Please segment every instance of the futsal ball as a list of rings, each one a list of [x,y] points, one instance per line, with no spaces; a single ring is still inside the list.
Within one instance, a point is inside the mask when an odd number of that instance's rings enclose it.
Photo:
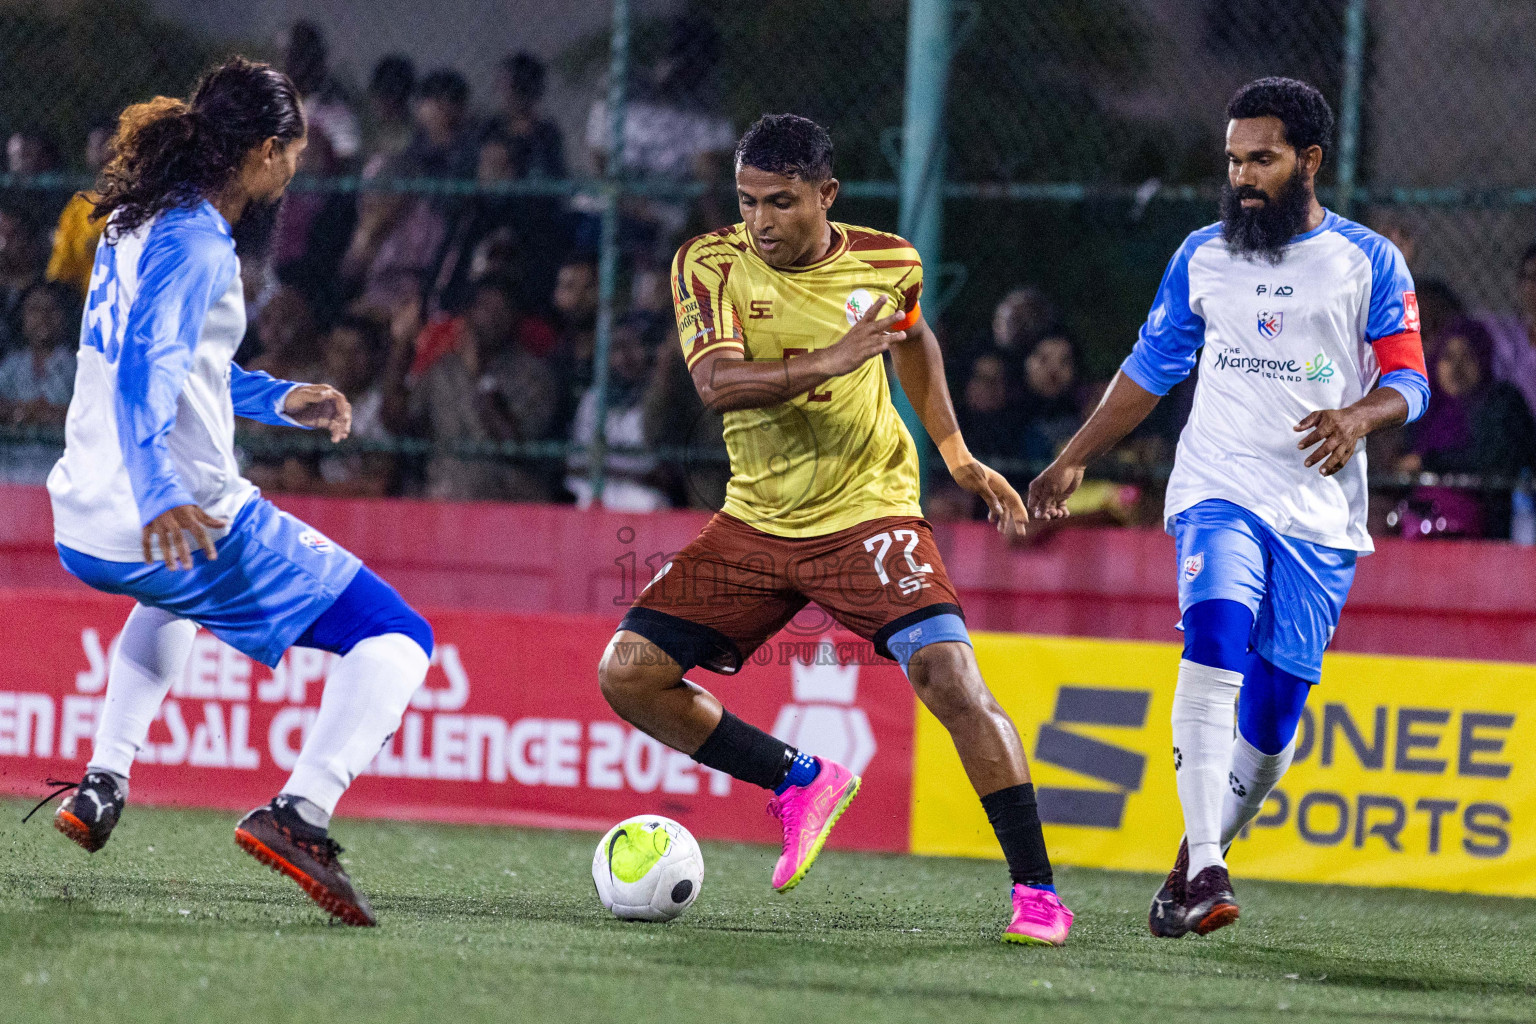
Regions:
[[[671,920],[682,914],[697,898],[703,881],[704,867],[700,848],[690,832],[676,821],[657,815],[640,815],[616,824],[601,840],[594,854],[592,872],[599,899],[608,910],[621,919],[658,922]]]

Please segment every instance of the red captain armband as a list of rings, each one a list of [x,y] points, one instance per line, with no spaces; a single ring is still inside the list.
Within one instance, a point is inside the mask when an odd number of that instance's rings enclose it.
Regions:
[[[1416,330],[1410,330],[1378,339],[1371,343],[1383,375],[1401,369],[1412,369],[1428,378],[1421,334]]]
[[[892,325],[890,329],[892,332],[909,330],[916,324],[921,317],[921,309],[919,303],[914,303],[913,307],[906,315],[903,319]]]

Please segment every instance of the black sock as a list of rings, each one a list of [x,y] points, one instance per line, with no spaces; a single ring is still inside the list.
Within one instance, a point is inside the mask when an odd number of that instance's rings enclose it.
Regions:
[[[796,754],[795,749],[725,710],[716,728],[692,756],[694,760],[742,781],[773,790],[782,782]]]
[[[1025,783],[982,796],[981,801],[1008,863],[1011,878],[1014,883],[1040,888],[1053,887],[1053,876],[1038,815],[1033,783]]]

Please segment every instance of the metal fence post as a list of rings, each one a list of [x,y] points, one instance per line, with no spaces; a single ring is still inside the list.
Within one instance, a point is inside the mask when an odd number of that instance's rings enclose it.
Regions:
[[[900,171],[899,232],[914,245],[923,261],[931,282],[940,265],[942,242],[943,188],[945,172],[945,109],[950,61],[952,54],[952,0],[909,0],[906,77]],[[920,479],[926,483],[930,449],[922,423],[897,382],[892,382],[893,401],[917,444]]]
[[[1337,198],[1337,213],[1348,218],[1351,213],[1358,171],[1366,32],[1366,0],[1349,0],[1345,18],[1343,78],[1341,101]]]
[[[593,386],[596,398],[596,421],[594,438],[588,453],[593,505],[601,503],[605,484],[606,440],[606,418],[608,407],[609,361],[619,269],[618,234],[623,173],[624,134],[630,35],[630,0],[613,0],[613,19],[608,90],[605,112],[608,116],[609,143],[602,188],[603,200],[599,251],[598,304],[593,353]]]

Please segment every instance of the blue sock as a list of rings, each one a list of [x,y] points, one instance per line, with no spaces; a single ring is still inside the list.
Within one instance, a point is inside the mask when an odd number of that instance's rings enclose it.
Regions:
[[[1026,887],[1049,892],[1055,895],[1056,891],[1054,884],[1033,884],[1019,883],[1022,884],[1026,884]]]
[[[775,794],[781,795],[793,786],[804,786],[815,780],[821,771],[820,763],[814,756],[801,751],[797,751],[781,784],[775,788]]]

